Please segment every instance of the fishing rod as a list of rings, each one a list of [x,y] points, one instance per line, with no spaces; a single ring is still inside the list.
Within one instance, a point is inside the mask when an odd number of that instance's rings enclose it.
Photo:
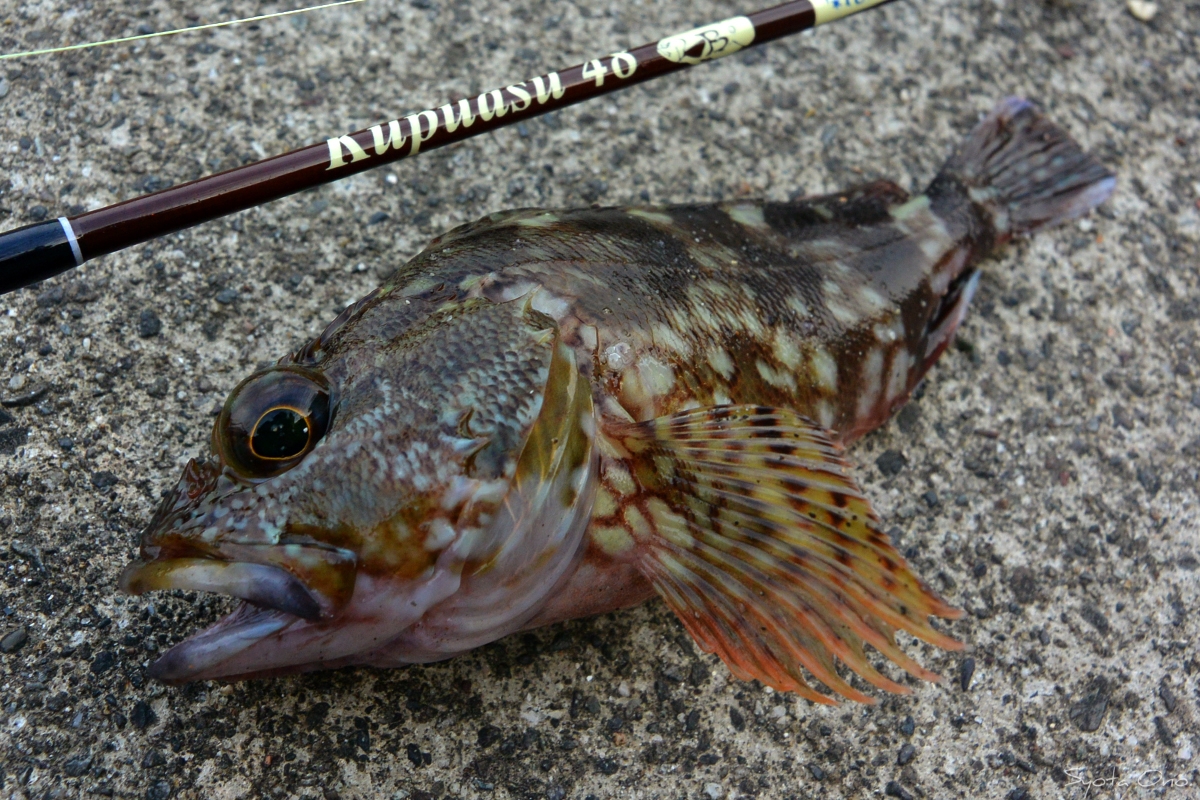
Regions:
[[[10,292],[82,265],[85,261],[332,181],[381,166],[665,75],[885,4],[893,0],[795,0],[774,7],[688,30],[644,45],[450,103],[203,178],[70,217],[62,217],[0,233],[0,294]]]

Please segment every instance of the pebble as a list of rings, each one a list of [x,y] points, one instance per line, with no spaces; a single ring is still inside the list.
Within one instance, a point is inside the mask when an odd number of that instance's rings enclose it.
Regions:
[[[887,477],[891,477],[899,474],[908,462],[907,458],[899,451],[895,450],[887,450],[876,459],[876,464],[882,474]]]
[[[482,748],[487,748],[499,741],[502,734],[500,729],[493,725],[486,725],[478,731],[477,739],[478,745]]]
[[[0,642],[0,652],[7,654],[15,653],[23,647],[28,641],[28,634],[24,628],[18,628],[4,635]]]
[[[1159,696],[1162,700],[1166,708],[1168,713],[1174,712],[1177,704],[1177,700],[1171,689],[1166,683],[1161,683],[1159,689]]]
[[[130,714],[129,720],[137,730],[144,730],[157,721],[157,715],[145,700],[138,700],[135,704]]]
[[[1158,12],[1158,3],[1145,0],[1128,0],[1127,6],[1131,14],[1137,19],[1144,22],[1148,22],[1152,20]]]
[[[91,474],[91,483],[97,489],[106,489],[117,484],[119,480],[113,472],[109,471],[99,471]]]
[[[967,657],[962,663],[960,667],[959,681],[960,687],[963,691],[968,691],[970,687],[971,682],[975,669],[975,659],[972,657]]]
[[[1109,685],[1105,679],[1099,678],[1092,682],[1087,689],[1088,694],[1071,706],[1068,712],[1069,717],[1076,727],[1085,732],[1093,732],[1099,729],[1105,716],[1109,702]]]
[[[162,326],[161,320],[153,310],[149,309],[145,309],[140,313],[137,325],[138,335],[142,338],[152,338],[160,333]]]
[[[1098,631],[1102,634],[1107,634],[1110,629],[1110,624],[1106,616],[1097,608],[1093,605],[1085,605],[1080,608],[1079,614]]]
[[[79,777],[85,773],[91,765],[92,761],[92,757],[90,753],[83,753],[67,760],[64,764],[64,772],[69,777]]]
[[[915,722],[912,716],[908,714],[902,722],[900,726],[900,732],[906,736],[911,736],[915,730]]]
[[[167,394],[169,390],[169,384],[166,377],[160,376],[146,389],[147,395],[153,398],[160,399],[164,398]]]
[[[915,755],[915,747],[910,743],[905,743],[901,748],[898,754],[897,763],[899,766],[903,766],[909,763]]]
[[[90,666],[90,671],[96,675],[102,675],[109,671],[116,664],[116,655],[111,651],[107,650],[103,650],[95,657]]]
[[[0,405],[10,408],[18,408],[33,405],[43,398],[49,391],[48,387],[44,386],[21,395],[0,400]]]
[[[885,792],[885,796],[900,798],[900,800],[913,800],[913,796],[905,788],[895,781],[891,781],[886,785]]]
[[[161,779],[157,781],[147,790],[146,795],[147,800],[167,800],[172,794],[172,786],[166,779]]]

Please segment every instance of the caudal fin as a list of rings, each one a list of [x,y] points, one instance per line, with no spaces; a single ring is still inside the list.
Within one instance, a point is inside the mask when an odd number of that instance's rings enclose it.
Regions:
[[[991,217],[997,238],[1002,240],[1082,216],[1106,200],[1115,188],[1116,176],[1095,158],[1083,151],[1070,135],[1050,121],[1030,101],[1011,96],[1001,101],[983,121],[978,124],[961,147],[946,164],[931,188],[956,184],[966,190],[971,200]]]

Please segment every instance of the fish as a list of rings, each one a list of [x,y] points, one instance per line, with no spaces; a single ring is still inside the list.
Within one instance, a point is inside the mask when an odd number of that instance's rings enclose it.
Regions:
[[[717,654],[733,675],[819,702],[876,702],[864,684],[898,694],[912,691],[876,665],[879,657],[920,680],[940,679],[900,648],[898,632],[951,651],[964,646],[934,622],[962,615],[908,567],[854,477],[845,447],[890,419],[951,342],[979,282],[981,261],[1010,240],[1084,215],[1111,196],[1116,176],[1027,100],[1008,97],[979,122],[919,196],[885,180],[793,201],[503,211],[446,232],[295,352],[246,378],[231,391],[213,426],[211,457],[190,461],[142,534],[139,555],[120,576],[120,588],[131,594],[170,589],[217,593],[242,600],[231,614],[171,648],[147,669],[157,680],[243,679],[354,665],[396,667],[448,659],[510,634],[661,598],[704,651]]]

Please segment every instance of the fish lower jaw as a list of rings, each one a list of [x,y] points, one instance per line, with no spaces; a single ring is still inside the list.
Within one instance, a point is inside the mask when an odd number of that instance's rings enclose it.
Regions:
[[[365,655],[387,644],[417,622],[429,608],[455,592],[461,580],[457,571],[438,568],[430,578],[417,582],[375,578],[367,573],[359,575],[351,602],[333,618],[309,620],[288,612],[246,601],[230,614],[171,648],[148,668],[150,678],[177,685],[196,680],[235,680],[310,671],[362,663]]]

